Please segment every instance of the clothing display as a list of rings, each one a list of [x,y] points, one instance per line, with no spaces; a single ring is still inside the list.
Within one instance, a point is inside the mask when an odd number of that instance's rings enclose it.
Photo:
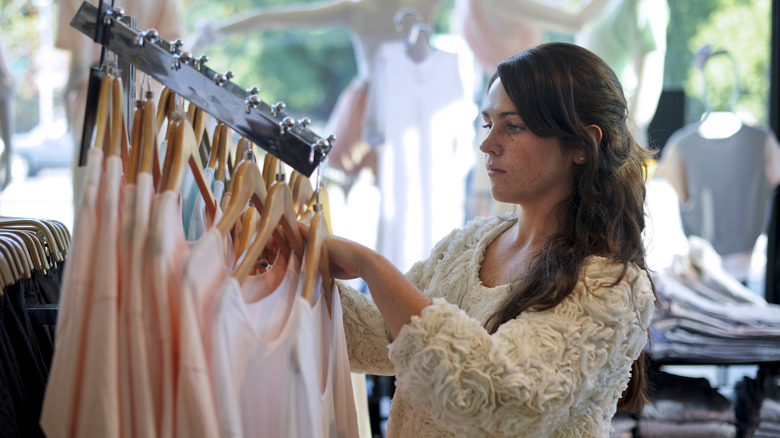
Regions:
[[[777,378],[777,374],[772,374],[769,368],[764,368],[759,370],[756,378],[745,377],[735,385],[736,400],[734,404],[740,436],[745,437],[780,437],[780,382]]]
[[[398,41],[382,45],[377,53],[374,101],[368,103],[373,106],[377,119],[377,129],[383,137],[378,156],[378,185],[381,195],[377,251],[403,271],[409,270],[413,263],[428,256],[435,243],[450,231],[463,225],[465,213],[466,176],[473,163],[473,121],[476,116],[474,106],[465,94],[465,87],[458,68],[459,60],[456,54],[434,49],[424,60],[417,62],[408,56],[405,43]]]
[[[715,389],[711,387],[707,379],[679,376],[662,372],[650,373],[650,384],[653,389],[649,401],[638,415],[637,433],[643,437],[675,437],[686,438],[690,437],[733,438],[737,433],[735,413],[731,403]]]
[[[546,311],[525,313],[502,325],[493,336],[482,326],[509,291],[509,285],[487,288],[479,281],[479,269],[487,245],[515,221],[480,218],[453,232],[435,247],[430,258],[413,266],[406,276],[435,302],[402,328],[398,337],[393,339],[377,308],[365,295],[340,283],[347,343],[352,370],[376,374],[395,374],[397,387],[388,424],[388,436],[567,436],[586,432],[595,436],[607,436],[618,399],[628,382],[631,365],[643,347],[653,310],[654,297],[647,276],[631,265],[620,282],[613,284],[623,271],[623,266],[600,257],[587,258],[574,292],[555,308]],[[604,336],[604,340],[594,344],[581,344],[583,331],[591,338]],[[573,378],[560,379],[555,376],[555,369],[569,368]],[[610,339],[626,339],[616,348],[610,348]]]
[[[656,308],[651,329],[650,351],[654,360],[693,360],[701,362],[728,363],[762,362],[780,360],[780,346],[776,341],[780,335],[780,314],[778,305],[768,303],[734,280],[730,282],[717,282],[717,276],[708,273],[717,271],[698,261],[690,271],[665,271],[653,275],[659,302]]]
[[[696,122],[688,125],[672,134],[666,144],[660,166],[663,176],[669,180],[678,192],[683,227],[687,236],[695,235],[707,239],[724,259],[725,265],[731,274],[741,281],[745,281],[751,253],[759,235],[767,232],[772,190],[780,179],[777,169],[780,165],[780,144],[769,127],[743,125],[732,135],[722,138],[705,138],[700,131],[703,122]]]
[[[49,306],[56,305],[59,299],[63,268],[69,249],[69,234],[65,226],[56,221],[25,218],[0,217],[0,340],[0,436],[12,438],[19,437],[45,437],[38,421],[42,407],[45,388],[49,377],[54,346],[54,334],[53,319],[46,313]],[[58,234],[62,239],[48,241],[51,230]]]
[[[292,200],[292,181],[260,175],[260,165],[242,151],[225,151],[243,158],[230,169],[223,159],[214,168],[201,164],[200,144],[189,116],[172,110],[158,116],[153,92],[135,107],[134,129],[127,130],[122,84],[109,69],[102,78],[94,143],[88,151],[86,189],[77,216],[72,255],[64,273],[51,373],[40,411],[40,426],[47,437],[176,436],[180,437],[265,436],[271,428],[281,437],[357,437],[359,432],[345,340],[335,288],[311,257],[319,257],[319,248],[310,251],[294,222],[310,215],[326,230],[317,190],[309,188],[310,199]],[[262,253],[263,265],[244,270],[244,259],[255,260],[258,247]],[[233,336],[248,325],[254,344]],[[247,211],[257,212],[258,222],[243,221]],[[237,239],[249,244],[237,253],[232,241]],[[311,182],[299,173],[295,188]],[[158,139],[166,138],[165,153],[159,152]],[[188,187],[181,186],[186,174],[194,182]],[[287,311],[279,312],[279,303],[288,303]],[[317,280],[312,290],[306,278]],[[157,133],[155,123],[168,129]],[[296,145],[312,149],[307,141]],[[272,234],[278,226],[286,232]],[[231,135],[226,124],[222,135]],[[164,96],[175,94],[166,87]],[[171,101],[187,97],[172,95]]]

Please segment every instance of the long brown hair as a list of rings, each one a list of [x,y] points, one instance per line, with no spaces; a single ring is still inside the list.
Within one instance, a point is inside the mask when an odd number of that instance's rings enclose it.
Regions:
[[[565,148],[582,148],[586,156],[585,162],[575,166],[574,186],[571,195],[557,206],[555,213],[560,225],[542,251],[536,254],[529,271],[512,286],[509,296],[485,325],[492,334],[501,325],[525,311],[538,311],[552,308],[573,292],[584,260],[591,255],[605,255],[624,264],[624,274],[630,262],[647,272],[642,236],[645,225],[644,205],[645,197],[644,173],[646,160],[652,155],[636,143],[627,126],[627,103],[617,76],[603,60],[584,48],[569,43],[548,43],[528,50],[499,64],[491,83],[498,77],[525,124],[532,132],[541,137],[560,137]],[[643,352],[634,363],[629,384],[618,404],[619,409],[638,411],[645,402],[645,375],[646,359]],[[598,144],[589,130],[590,125],[597,125],[602,130],[602,139]]]

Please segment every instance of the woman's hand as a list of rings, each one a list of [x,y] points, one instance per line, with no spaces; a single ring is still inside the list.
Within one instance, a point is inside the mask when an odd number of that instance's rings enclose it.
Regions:
[[[330,264],[330,273],[333,278],[340,279],[351,279],[365,276],[367,260],[374,256],[379,256],[375,252],[368,248],[355,242],[342,238],[331,235],[328,235],[323,242],[323,248],[327,251]],[[299,222],[299,229],[305,240],[308,240],[309,232],[309,226]]]
[[[385,319],[393,335],[397,336],[403,326],[409,322],[414,315],[419,315],[423,308],[431,304],[431,300],[426,296],[384,257],[372,250],[360,244],[341,238],[329,234],[323,242],[323,247],[327,251],[330,263],[330,273],[333,278],[343,279],[360,278],[364,279],[378,308]],[[309,228],[299,222],[299,228],[304,238],[308,240]]]

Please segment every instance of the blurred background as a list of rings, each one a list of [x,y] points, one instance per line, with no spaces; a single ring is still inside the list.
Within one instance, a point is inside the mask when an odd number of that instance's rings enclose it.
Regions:
[[[73,222],[68,189],[71,143],[67,131],[64,91],[68,78],[69,52],[54,48],[59,5],[52,0],[2,0],[0,11],[0,33],[6,44],[11,73],[16,84],[14,99],[14,155],[12,159],[12,181],[0,195],[0,215],[45,216],[61,220],[69,226]],[[684,124],[698,120],[705,110],[702,100],[701,78],[694,62],[697,53],[705,45],[730,52],[739,65],[740,94],[733,109],[756,123],[766,123],[768,115],[771,18],[771,0],[668,0],[669,21],[667,30],[662,105]],[[236,74],[236,82],[243,85],[260,85],[262,98],[267,101],[285,100],[290,111],[310,117],[319,131],[327,120],[340,94],[355,76],[357,68],[350,35],[347,29],[337,26],[271,29],[223,36],[202,49],[210,57],[209,66],[216,71],[233,70]],[[294,2],[281,0],[179,0],[185,31],[184,39],[192,38],[203,24],[234,16],[252,8],[283,6]],[[708,63],[708,98],[714,107],[725,107],[732,92],[734,77],[726,59]],[[434,33],[441,36],[451,33],[454,0],[447,0],[437,9]],[[574,35],[544,29],[544,40],[574,41]],[[556,7],[576,9],[583,2],[557,0],[548,2]],[[658,131],[653,144],[660,149],[669,133]],[[322,0],[295,0],[295,4],[318,3]],[[482,90],[476,86],[474,100],[478,101]]]

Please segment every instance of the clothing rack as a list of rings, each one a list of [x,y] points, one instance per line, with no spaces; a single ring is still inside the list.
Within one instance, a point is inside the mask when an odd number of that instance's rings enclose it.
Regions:
[[[303,174],[310,176],[332,147],[335,137],[322,138],[309,130],[310,119],[306,118],[296,119],[285,111],[285,104],[280,102],[270,105],[259,98],[257,87],[245,89],[232,82],[233,72],[218,73],[206,66],[207,56],[196,57],[190,53],[181,50],[181,41],[170,42],[162,39],[154,28],[143,31],[136,30],[123,23],[124,13],[120,7],[115,8],[101,1],[99,7],[84,1],[70,24],[118,56],[155,79],[183,98],[199,107],[247,139]],[[82,141],[82,156],[87,142]]]

